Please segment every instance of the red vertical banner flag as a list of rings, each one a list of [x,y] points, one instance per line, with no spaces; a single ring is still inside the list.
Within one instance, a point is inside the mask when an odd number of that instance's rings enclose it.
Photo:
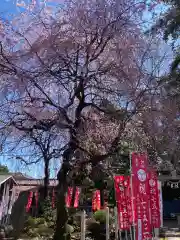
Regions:
[[[33,193],[31,190],[28,197],[28,202],[26,206],[26,212],[29,212],[30,209],[32,204]]]
[[[80,190],[80,188],[78,187],[76,187],[75,197],[74,202],[74,208],[78,208],[79,204]]]
[[[150,205],[151,219],[151,223],[152,227],[156,228],[160,228],[160,211],[159,196],[158,183],[156,171],[154,169],[150,169],[149,174],[149,179],[150,197]]]
[[[130,176],[126,176],[125,179],[126,186],[125,191],[126,199],[127,203],[127,207],[129,220],[129,225],[132,225],[133,223],[133,214],[132,209],[133,211],[132,206],[132,196],[131,189]]]
[[[68,190],[66,196],[66,206],[69,207],[71,206],[73,192],[73,188],[72,187],[68,187]]]
[[[115,193],[117,205],[118,218],[119,226],[120,229],[125,230],[129,229],[130,225],[129,224],[128,204],[127,198],[128,186],[128,178],[123,176],[116,176],[114,177]]]
[[[92,203],[92,210],[95,211],[102,209],[101,208],[101,203],[100,194],[100,190],[96,190],[93,194]]]
[[[100,210],[101,208],[101,201],[100,194],[100,190],[96,190],[96,210]]]
[[[133,203],[133,207],[136,206],[136,219],[134,220],[137,220],[136,237],[137,240],[143,240],[150,239],[151,237],[151,224],[150,219],[149,202],[149,198],[150,192],[148,178],[148,162],[147,155],[145,154],[136,153],[132,153],[131,163],[132,169],[132,180],[133,196],[134,200]]]

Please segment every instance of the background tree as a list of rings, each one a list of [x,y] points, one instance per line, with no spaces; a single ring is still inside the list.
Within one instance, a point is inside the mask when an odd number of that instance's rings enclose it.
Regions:
[[[143,127],[146,133],[146,135],[149,134],[149,139],[151,142],[151,150],[155,155],[160,157],[166,161],[169,160],[172,169],[177,169],[178,165],[179,157],[179,106],[180,100],[179,95],[180,91],[179,84],[180,77],[179,72],[180,54],[179,54],[180,22],[180,5],[179,1],[173,0],[174,1],[165,0],[160,2],[164,3],[164,8],[165,12],[161,13],[157,21],[154,25],[151,33],[156,34],[156,37],[160,33],[165,41],[171,44],[174,55],[172,60],[170,64],[171,66],[170,71],[167,71],[165,75],[160,79],[161,87],[161,96],[158,101],[159,111],[152,113],[146,115],[150,117],[151,122],[144,124],[147,119],[143,121]],[[154,132],[156,128],[156,133]]]
[[[25,127],[21,124],[13,122],[12,125],[14,127],[20,132],[19,134],[20,138],[17,146],[17,141],[13,142],[13,146],[9,151],[10,153],[14,152],[16,156],[16,159],[20,161],[23,164],[29,166],[33,164],[37,164],[43,162],[44,168],[44,189],[43,187],[44,194],[44,198],[48,198],[48,189],[51,169],[50,168],[54,160],[59,159],[63,150],[64,149],[61,149],[58,143],[58,137],[57,130],[55,134],[52,129],[48,132],[44,132],[44,131],[31,128]],[[31,151],[31,157],[27,156],[23,154],[23,156],[17,154],[18,150],[22,150],[23,148],[23,153],[25,153],[27,151]]]
[[[166,12],[161,14],[157,22],[153,27],[152,29],[152,33],[159,33],[159,32],[163,33],[163,37],[165,41],[169,41],[172,45],[172,47],[174,51],[174,58],[171,65],[171,71],[170,75],[163,78],[163,82],[168,84],[167,89],[170,87],[169,95],[170,94],[177,96],[178,93],[179,95],[179,74],[180,54],[179,42],[180,36],[180,4],[178,0],[164,0],[160,1],[163,2],[167,8]]]
[[[9,172],[9,171],[8,167],[4,165],[0,165],[0,174],[8,174]]]

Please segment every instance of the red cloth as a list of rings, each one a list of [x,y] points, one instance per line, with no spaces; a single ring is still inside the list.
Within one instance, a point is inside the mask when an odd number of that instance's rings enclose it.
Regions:
[[[156,228],[160,228],[161,223],[160,216],[160,205],[159,196],[158,183],[156,171],[154,169],[150,169],[149,174],[149,179],[150,197],[150,203],[151,217],[151,221],[152,227]]]
[[[28,202],[26,206],[26,212],[29,212],[30,209],[32,204],[33,193],[31,190],[28,197]]]
[[[131,197],[129,193],[128,194],[129,188],[129,177],[127,176],[115,176],[114,179],[115,193],[117,205],[118,220],[119,224],[119,228],[123,230],[128,230],[130,227],[130,218],[128,210],[129,212],[128,198]]]
[[[73,192],[73,188],[72,187],[68,187],[68,190],[66,196],[66,205],[68,208],[71,207],[72,197]]]
[[[78,187],[76,187],[75,197],[74,204],[74,208],[78,208],[79,204],[80,190],[80,188]]]
[[[140,239],[139,238],[143,240],[148,239],[151,237],[151,227],[149,205],[149,198],[150,194],[148,174],[148,162],[147,155],[145,154],[137,153],[133,153],[132,156],[132,163],[131,161],[132,167],[132,184],[134,201],[133,203],[136,208],[135,222],[137,223],[136,234],[136,239]]]
[[[93,194],[92,203],[92,210],[95,211],[102,209],[101,208],[101,203],[100,194],[100,190],[96,190]]]

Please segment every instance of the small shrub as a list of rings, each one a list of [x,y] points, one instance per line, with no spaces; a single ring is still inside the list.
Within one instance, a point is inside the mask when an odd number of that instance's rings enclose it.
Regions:
[[[52,235],[54,231],[52,231],[54,230],[45,226],[42,225],[38,227],[40,228],[37,229],[38,234],[41,236],[48,236]]]
[[[86,229],[90,232],[89,236],[95,240],[105,240],[106,236],[105,235],[105,230],[104,225],[103,225],[98,222],[93,222],[90,224],[89,222],[88,229]]]
[[[48,228],[47,224],[40,224],[36,227],[39,229],[44,228]]]
[[[74,227],[68,224],[66,226],[66,233],[68,234],[72,234],[74,231]]]
[[[50,228],[54,228],[55,224],[54,221],[49,221],[48,223],[47,221],[47,226]]]
[[[27,234],[28,236],[33,237],[39,237],[39,235],[37,231],[37,229],[33,228],[34,229],[29,229],[28,233]]]
[[[41,217],[42,218],[35,218],[35,220],[37,225],[40,224],[46,224],[46,222],[45,218]]]
[[[96,220],[91,218],[90,218],[86,220],[86,229],[88,230],[91,226],[91,224],[96,223]]]
[[[26,226],[30,227],[31,228],[35,227],[37,225],[36,220],[36,219],[30,216],[30,218],[29,216],[26,222]]]
[[[100,211],[96,211],[94,214],[94,219],[101,224],[105,224],[106,222],[106,211],[104,210],[98,210]]]
[[[96,232],[97,234],[100,230],[100,224],[98,222],[94,221],[93,220],[90,224],[90,221],[87,227],[87,230],[91,232],[92,233],[94,234],[92,235],[97,235]]]

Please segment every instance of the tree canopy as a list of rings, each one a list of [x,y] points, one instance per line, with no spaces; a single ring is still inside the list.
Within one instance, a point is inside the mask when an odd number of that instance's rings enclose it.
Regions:
[[[0,174],[5,174],[9,173],[9,171],[8,167],[4,165],[0,165]]]

